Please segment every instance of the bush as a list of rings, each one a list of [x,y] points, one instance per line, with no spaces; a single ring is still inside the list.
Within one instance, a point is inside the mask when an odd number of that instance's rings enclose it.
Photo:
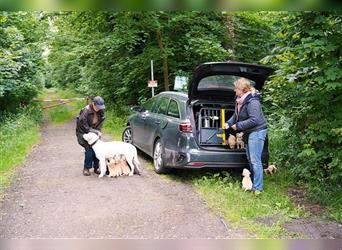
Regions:
[[[278,162],[281,167],[289,169],[292,176],[297,182],[306,185],[313,200],[341,211],[342,197],[342,153],[341,149],[342,137],[342,81],[339,58],[341,47],[342,31],[341,27],[342,21],[341,17],[333,12],[300,12],[289,16],[284,24],[284,28],[279,35],[283,38],[281,43],[274,50],[272,55],[267,57],[262,61],[278,66],[275,74],[266,86],[265,96],[266,112],[269,118],[273,138],[271,150],[274,154],[273,158]]]
[[[22,161],[31,147],[39,141],[39,123],[42,119],[42,114],[40,110],[34,107],[28,107],[15,114],[2,114],[0,117],[1,128],[0,126],[0,150],[1,154],[0,161],[0,190],[2,190],[9,182],[13,172],[13,168]]]

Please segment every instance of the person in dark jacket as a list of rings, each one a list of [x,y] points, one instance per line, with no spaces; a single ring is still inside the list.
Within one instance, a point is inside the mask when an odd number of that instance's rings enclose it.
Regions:
[[[267,123],[262,110],[260,102],[260,95],[251,85],[249,80],[245,78],[240,78],[234,82],[234,89],[237,98],[236,100],[235,111],[232,117],[227,122],[225,125],[225,129],[231,128],[238,132],[243,132],[243,136],[246,147],[246,152],[250,167],[253,174],[253,184],[252,191],[259,195],[263,188],[263,178],[262,155],[265,140],[267,133]]]
[[[76,134],[78,142],[85,150],[85,157],[84,162],[83,175],[87,176],[91,175],[89,169],[94,168],[94,173],[100,174],[99,165],[99,160],[96,158],[95,153],[91,146],[88,142],[84,140],[83,135],[84,134],[91,132],[97,133],[101,138],[101,130],[105,119],[104,115],[104,111],[105,107],[103,97],[97,96],[93,99],[92,103],[88,105],[81,109],[77,117],[76,130]]]

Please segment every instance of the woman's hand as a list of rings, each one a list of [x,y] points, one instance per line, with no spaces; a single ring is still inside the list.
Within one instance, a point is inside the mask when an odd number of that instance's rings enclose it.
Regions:
[[[225,129],[228,129],[229,128],[229,124],[227,123],[225,123],[224,126]]]
[[[99,130],[97,133],[97,134],[99,137],[100,139],[102,135],[102,134]]]
[[[236,124],[235,124],[230,127],[234,130],[236,130]]]

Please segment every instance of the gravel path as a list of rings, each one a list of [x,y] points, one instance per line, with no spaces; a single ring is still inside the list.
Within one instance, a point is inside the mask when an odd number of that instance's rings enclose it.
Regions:
[[[42,141],[31,152],[24,163],[17,168],[18,174],[11,187],[6,190],[4,198],[0,204],[0,238],[98,238],[171,239],[243,238],[252,237],[247,232],[230,228],[228,223],[208,209],[205,204],[190,185],[172,181],[165,181],[153,172],[146,169],[146,162],[145,158],[140,158],[142,165],[142,176],[98,179],[93,173],[89,178],[82,175],[83,157],[83,148],[78,145],[74,133],[75,120],[73,120],[60,126],[47,125],[42,128]]]

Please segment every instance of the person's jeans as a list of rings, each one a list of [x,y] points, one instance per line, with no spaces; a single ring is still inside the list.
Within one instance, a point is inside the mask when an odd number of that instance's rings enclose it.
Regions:
[[[262,155],[263,149],[266,136],[267,132],[267,129],[263,129],[265,130],[262,130],[250,133],[248,138],[248,142],[246,146],[246,150],[247,158],[249,162],[250,168],[252,172],[253,178],[253,190],[257,190],[262,191],[263,189],[263,176]]]
[[[93,167],[95,169],[97,169],[99,166],[99,160],[96,158],[94,150],[93,151],[92,147],[89,147],[85,148],[85,153],[84,168],[91,169]]]

